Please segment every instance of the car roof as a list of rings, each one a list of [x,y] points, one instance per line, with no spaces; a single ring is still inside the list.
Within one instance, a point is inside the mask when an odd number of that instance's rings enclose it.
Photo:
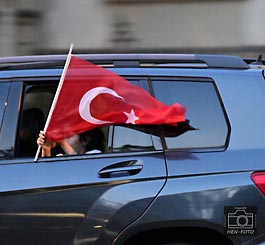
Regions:
[[[74,54],[78,57],[96,64],[108,67],[155,67],[159,66],[176,67],[183,67],[195,68],[193,67],[210,68],[235,69],[250,69],[249,63],[254,60],[245,60],[237,56],[227,55],[194,54]],[[0,70],[34,69],[39,68],[62,68],[68,55],[33,55],[31,56],[0,57]]]

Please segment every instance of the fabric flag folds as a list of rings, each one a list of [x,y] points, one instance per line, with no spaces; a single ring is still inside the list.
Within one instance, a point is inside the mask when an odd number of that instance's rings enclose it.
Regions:
[[[185,116],[186,108],[180,104],[176,103],[171,106],[161,103],[140,87],[133,85],[125,79],[111,71],[107,69],[76,57],[72,55],[56,104],[51,116],[46,132],[46,137],[53,141],[58,141],[76,134],[102,126],[106,125],[129,124],[140,124],[144,125],[165,124],[175,125],[179,122],[185,121]]]

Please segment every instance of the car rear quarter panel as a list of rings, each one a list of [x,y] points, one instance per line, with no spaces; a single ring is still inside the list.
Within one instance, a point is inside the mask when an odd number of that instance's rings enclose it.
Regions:
[[[246,172],[240,173],[214,174],[213,175],[189,176],[174,178],[169,178],[167,184],[149,210],[133,225],[141,227],[152,227],[152,229],[164,229],[169,227],[180,228],[184,227],[197,228],[203,228],[216,231],[222,234],[225,232],[224,219],[224,206],[256,206],[258,202],[257,226],[258,234],[264,233],[263,221],[265,217],[264,212],[265,201],[258,191],[252,183],[249,177],[250,173]],[[236,244],[238,244],[251,238],[240,236],[233,236],[229,238]],[[174,241],[178,241],[177,235]]]

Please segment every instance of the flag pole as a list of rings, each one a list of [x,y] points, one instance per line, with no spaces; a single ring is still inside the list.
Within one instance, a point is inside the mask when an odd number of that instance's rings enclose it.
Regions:
[[[44,134],[46,134],[47,129],[52,115],[60,93],[64,80],[66,73],[67,70],[70,63],[72,50],[73,50],[73,44],[71,44],[69,50],[65,64],[60,80],[54,97],[49,113],[44,127]],[[34,160],[35,163],[38,159],[39,154],[40,152],[41,146],[39,144]]]

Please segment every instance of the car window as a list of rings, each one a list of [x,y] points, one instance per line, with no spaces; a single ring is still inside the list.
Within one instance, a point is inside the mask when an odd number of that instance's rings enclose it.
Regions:
[[[18,157],[34,157],[38,148],[36,143],[39,133],[44,127],[56,89],[56,82],[45,85],[26,85],[24,91],[19,126],[17,134],[16,155]],[[111,153],[112,152],[120,152],[141,151],[162,149],[160,135],[154,136],[150,130],[137,127],[111,126],[111,131],[108,126],[105,126],[100,128],[104,135],[104,140],[105,152]],[[77,152],[82,148],[75,138],[67,140]],[[56,147],[52,152],[53,156],[64,154],[64,153],[60,147]],[[131,82],[136,85],[139,85],[139,81],[135,80]]]
[[[36,141],[38,137],[40,130],[43,130],[44,126],[49,110],[51,104],[54,96],[55,90],[48,86],[26,86],[23,98],[20,121],[17,137],[16,154],[19,157],[32,157],[36,154],[37,150],[37,146]]]
[[[229,133],[229,129],[224,110],[213,81],[179,81],[159,79],[152,79],[152,85],[154,94],[157,99],[169,105],[178,102],[187,108],[186,118],[190,121],[190,124],[197,130],[189,130],[181,134],[171,134],[168,136],[167,132],[164,132],[165,138],[165,146],[169,149],[224,147]],[[56,85],[51,85],[39,86],[26,86],[22,106],[16,151],[18,157],[34,157],[37,149],[36,141],[39,131],[44,128],[44,124],[46,119],[56,90]],[[107,152],[127,152],[157,150],[162,150],[161,135],[159,126],[154,127],[155,133],[149,128],[137,126],[120,125],[118,126],[112,126],[110,131],[108,126],[103,129],[105,136],[105,144]],[[30,129],[30,140],[26,138],[25,128]],[[1,89],[1,93],[7,92],[7,85]],[[0,109],[0,117],[4,109],[2,101]],[[32,117],[31,113],[37,115],[38,119]],[[38,123],[32,123],[36,119]],[[137,80],[132,82],[137,84]],[[3,100],[4,96],[1,96],[1,100]]]
[[[229,127],[223,107],[216,88],[212,81],[181,81],[153,79],[152,83],[154,92],[156,98],[169,105],[178,102],[187,108],[186,117],[190,122],[190,124],[197,130],[190,130],[177,137],[166,137],[167,148],[171,149],[182,148],[199,148],[224,147],[229,133]]]
[[[10,85],[8,84],[10,83],[1,83],[0,86],[0,129],[2,125],[3,116],[7,101],[8,90]]]
[[[161,150],[162,148],[161,140],[159,136],[152,135],[150,131],[148,130],[148,126],[145,131],[144,129],[143,131],[144,127],[136,126],[128,126],[130,127],[123,125],[125,126],[114,126],[112,129],[112,133],[110,142],[112,142],[112,144],[109,150],[109,151],[116,152],[121,152],[140,151]]]
[[[134,125],[126,124],[128,125],[111,126],[109,132],[109,139],[108,152],[134,152],[158,150],[163,150],[161,139],[160,137],[162,132],[159,126],[153,127],[149,125]],[[150,93],[148,84],[147,79],[137,79],[128,79],[131,83],[144,89]]]

